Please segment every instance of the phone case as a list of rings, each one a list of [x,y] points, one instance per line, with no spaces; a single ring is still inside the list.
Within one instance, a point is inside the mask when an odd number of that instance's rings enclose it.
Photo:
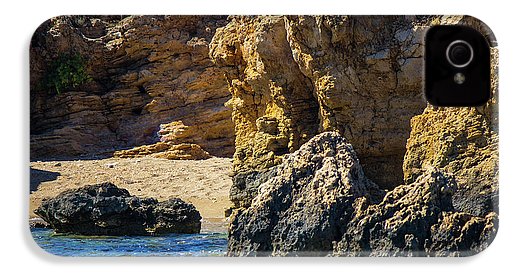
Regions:
[[[494,36],[485,24],[468,16],[73,16],[58,16],[43,23],[34,33],[30,47],[30,225],[33,238],[44,251],[61,256],[469,256],[484,250],[494,239],[498,226],[498,53]],[[425,33],[433,25],[470,25],[484,35],[491,48],[491,99],[481,107],[437,107],[429,105],[423,95]]]

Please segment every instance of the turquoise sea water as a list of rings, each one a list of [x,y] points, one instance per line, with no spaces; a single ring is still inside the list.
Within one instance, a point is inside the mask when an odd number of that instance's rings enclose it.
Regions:
[[[159,236],[133,236],[111,237],[98,237],[54,234],[52,229],[31,228],[32,235],[37,244],[49,253],[61,256],[222,256],[225,254],[227,245],[227,233],[210,232],[197,234],[174,234]]]

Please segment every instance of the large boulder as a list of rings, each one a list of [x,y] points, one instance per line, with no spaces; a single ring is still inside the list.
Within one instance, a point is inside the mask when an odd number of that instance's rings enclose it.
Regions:
[[[131,196],[127,190],[119,188],[110,182],[94,185],[89,185],[78,189],[65,191],[54,198],[43,201],[42,205],[34,211],[58,233],[71,233],[85,235],[145,235],[175,233],[199,233],[201,226],[201,216],[194,206],[177,198],[162,202],[152,198],[142,198]]]
[[[360,197],[366,197],[375,202],[382,197],[382,191],[372,182],[365,177],[352,146],[341,136],[334,132],[327,132],[318,135],[302,146],[299,150],[285,158],[282,164],[273,168],[275,172],[267,173],[268,179],[261,177],[262,184],[250,207],[244,210],[237,210],[230,224],[228,247],[228,256],[264,255],[295,255],[312,254],[325,255],[331,253],[333,241],[339,240],[353,211],[353,202]]]

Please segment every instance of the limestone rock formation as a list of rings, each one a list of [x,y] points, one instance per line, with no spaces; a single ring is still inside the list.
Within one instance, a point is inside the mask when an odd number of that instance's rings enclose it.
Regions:
[[[147,156],[172,160],[197,160],[206,159],[210,157],[209,153],[203,150],[199,145],[195,144],[174,144],[163,142],[158,142],[151,145],[145,145],[126,150],[116,151],[113,155],[114,157],[127,158]]]
[[[55,18],[43,24],[31,42],[31,157],[57,157],[107,152],[119,157],[135,157],[147,155],[172,159],[200,159],[212,156],[234,156],[234,174],[230,197],[234,205],[229,230],[228,255],[447,256],[466,256],[481,251],[491,242],[497,231],[498,155],[496,49],[492,48],[492,100],[484,106],[471,108],[438,108],[427,106],[422,90],[423,38],[428,27],[435,24],[466,24],[485,33],[494,48],[495,39],[481,23],[468,17],[446,16],[216,16],[151,16],[105,17],[76,16]],[[57,230],[76,232],[88,227],[91,233],[125,234],[126,230],[143,234],[169,232],[178,202],[159,203],[151,199],[133,198],[125,191],[106,185],[49,201],[37,211]],[[91,81],[56,94],[40,86],[49,62],[70,50],[86,56]],[[125,230],[119,224],[128,218],[132,221]],[[84,202],[80,209],[71,200]],[[114,200],[117,207],[103,207]],[[54,206],[58,203],[64,205],[64,212]]]
[[[423,114],[416,116],[412,119],[412,132],[407,144],[407,151],[404,162],[405,181],[409,183],[414,181],[427,167],[436,167],[453,174],[458,184],[458,189],[453,199],[454,206],[459,210],[475,216],[484,216],[498,207],[498,133],[492,120],[487,114],[491,111],[492,106],[483,109],[469,108],[441,108],[427,107]]]
[[[31,44],[31,158],[65,158],[81,156],[109,154],[116,150],[151,144],[159,141],[159,125],[176,122],[192,128],[195,135],[168,141],[174,144],[196,144],[211,155],[229,157],[234,153],[234,126],[231,120],[231,109],[223,105],[230,99],[223,71],[216,67],[208,57],[208,45],[217,28],[227,24],[226,16],[60,16],[51,19],[40,26],[33,36]],[[84,58],[86,71],[91,80],[76,87],[70,87],[58,93],[44,85],[52,63],[64,54],[78,54]]]
[[[302,73],[294,61],[286,38],[287,34],[284,25],[284,18],[280,16],[260,17],[232,17],[232,21],[224,28],[218,29],[210,45],[210,55],[217,65],[225,69],[227,80],[232,97],[228,104],[233,110],[232,116],[235,124],[235,132],[236,152],[234,156],[235,173],[251,170],[262,170],[278,164],[284,154],[292,152],[314,135],[318,127],[318,109],[316,99],[311,90],[312,84]]]
[[[191,126],[187,126],[182,123],[182,121],[174,121],[170,123],[160,125],[160,130],[156,133],[159,137],[160,141],[154,144],[140,146],[126,150],[121,150],[114,152],[113,156],[116,157],[127,158],[145,156],[150,156],[160,158],[180,160],[197,160],[210,158],[211,155],[194,142],[202,143],[202,139],[205,138],[205,135],[197,135],[201,129],[198,125]]]
[[[469,110],[433,109],[427,106],[422,90],[423,77],[421,72],[424,35],[429,26],[440,24],[465,24],[483,32],[493,47],[497,43],[490,31],[476,19],[459,16],[232,16],[228,25],[218,29],[210,44],[210,57],[224,70],[232,97],[228,104],[233,110],[232,114],[235,125],[234,185],[231,191],[231,198],[236,207],[248,207],[262,181],[261,176],[269,168],[281,163],[283,156],[293,152],[318,132],[337,131],[345,136],[355,149],[366,175],[382,188],[390,190],[403,183],[411,183],[420,175],[427,165],[437,167],[455,174],[459,187],[454,198],[457,208],[473,215],[486,215],[496,202],[497,165],[495,124],[496,97],[486,106]],[[496,49],[492,48],[493,63],[492,84],[494,92],[497,84],[495,68]],[[461,153],[446,152],[454,147],[461,147]],[[449,160],[439,163],[448,156],[457,160],[448,165]],[[471,133],[471,137],[463,137],[464,132]],[[460,121],[458,126],[453,125],[454,121]]]
[[[422,112],[426,105],[421,92],[422,41],[425,30],[421,25],[428,25],[429,17],[407,17],[313,16],[236,16],[224,27],[217,30],[210,45],[210,55],[217,64],[226,70],[226,75],[232,96],[229,104],[233,109],[233,119],[235,123],[236,149],[234,160],[236,174],[262,170],[278,164],[284,154],[293,152],[317,133],[327,131],[337,131],[344,135],[354,147],[368,176],[382,187],[391,189],[403,181],[402,164],[405,149],[405,142],[409,135],[411,117]]]
[[[381,198],[382,192],[377,186],[366,178],[351,145],[337,133],[328,132],[318,135],[303,145],[299,150],[285,158],[283,163],[273,168],[277,171],[269,176],[261,186],[258,194],[249,208],[236,213],[230,225],[229,232],[228,255],[304,255],[326,255],[332,251],[332,242],[341,238],[341,233],[351,216],[353,201],[359,197],[367,197],[373,202]]]
[[[146,235],[176,233],[199,233],[201,226],[201,216],[194,206],[177,198],[173,198],[163,202],[159,202],[152,198],[140,198],[131,196],[127,190],[118,188],[109,182],[95,185],[90,185],[74,190],[68,190],[53,198],[45,201],[34,212],[50,225],[57,233],[71,233],[85,235]]]

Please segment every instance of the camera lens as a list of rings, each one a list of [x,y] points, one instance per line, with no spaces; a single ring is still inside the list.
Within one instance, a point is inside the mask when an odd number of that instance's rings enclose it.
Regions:
[[[452,66],[459,68],[463,68],[470,64],[473,58],[473,49],[471,45],[467,42],[462,40],[456,40],[449,44],[446,51],[447,59]]]

